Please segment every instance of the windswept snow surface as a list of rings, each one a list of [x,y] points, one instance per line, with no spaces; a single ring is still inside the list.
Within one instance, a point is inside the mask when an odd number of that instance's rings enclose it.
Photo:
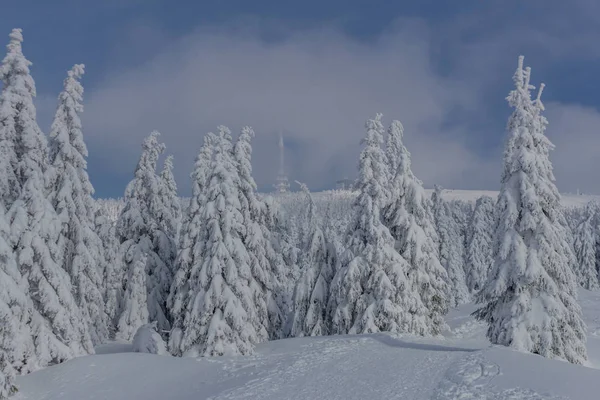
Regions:
[[[447,318],[450,329],[443,338],[431,339],[380,334],[298,338],[275,341],[260,345],[253,356],[202,358],[181,358],[129,352],[131,347],[121,342],[98,347],[98,354],[79,358],[19,378],[20,393],[14,399],[55,400],[93,400],[168,399],[172,400],[305,399],[351,400],[356,399],[428,399],[437,400],[454,399],[519,400],[598,399],[597,383],[600,379],[600,371],[592,366],[600,366],[600,292],[581,291],[581,302],[589,329],[590,367],[583,367],[490,345],[485,338],[485,326],[473,320],[469,315],[474,309],[474,305],[466,305],[450,313]]]

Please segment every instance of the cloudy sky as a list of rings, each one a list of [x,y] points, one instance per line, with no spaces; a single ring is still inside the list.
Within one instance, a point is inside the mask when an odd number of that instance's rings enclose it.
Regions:
[[[397,118],[404,124],[406,143],[412,153],[415,172],[429,188],[437,183],[447,188],[490,189],[498,188],[506,120],[510,113],[506,100],[519,53],[532,68],[532,84],[546,83],[544,98],[550,123],[548,134],[557,147],[552,155],[558,187],[564,192],[580,191],[600,194],[600,88],[600,2],[593,0],[502,0],[420,1],[358,0],[250,1],[244,0],[176,1],[144,0],[22,0],[4,3],[0,17],[0,33],[7,35],[13,27],[23,28],[25,55],[34,63],[32,70],[38,91],[37,103],[40,126],[47,132],[66,71],[75,63],[86,63],[84,129],[90,153],[89,172],[99,197],[121,196],[137,162],[142,138],[158,128],[169,152],[175,155],[176,175],[183,195],[189,194],[189,174],[204,134],[224,123],[237,133],[243,125],[251,125],[256,131],[253,166],[260,190],[270,190],[278,168],[277,132],[282,131],[287,144],[286,167],[291,179],[307,182],[313,191],[332,187],[337,179],[354,176],[366,119],[381,111],[387,124]]]

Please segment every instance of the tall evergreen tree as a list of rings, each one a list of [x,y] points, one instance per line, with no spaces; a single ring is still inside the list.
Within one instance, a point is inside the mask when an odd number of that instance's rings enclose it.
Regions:
[[[180,354],[208,356],[230,354],[250,354],[259,338],[255,328],[258,316],[251,288],[255,285],[247,250],[243,243],[244,222],[237,190],[239,186],[237,166],[233,157],[231,133],[222,125],[219,129],[218,141],[214,149],[214,158],[208,183],[206,201],[201,225],[205,232],[205,241],[201,245],[201,256],[190,270],[188,302],[185,306],[185,317],[181,331],[181,340],[178,340]]]
[[[167,302],[175,272],[175,260],[177,256],[177,249],[178,231],[181,218],[181,205],[177,193],[177,186],[172,172],[173,166],[172,157],[168,156],[165,160],[163,169],[158,179],[156,192],[151,189],[151,210],[152,228],[151,233],[153,245],[153,252],[157,255],[159,260],[151,264],[149,271],[150,276],[149,283],[149,309],[151,319],[158,322],[159,332],[167,332],[170,328],[171,317],[168,309]]]
[[[0,67],[0,75],[3,85],[0,95],[0,198],[7,211],[17,198],[26,179],[23,166],[20,162],[20,156],[25,150],[24,143],[19,139],[24,131],[32,131],[38,135],[42,135],[36,121],[36,111],[32,100],[36,95],[35,84],[29,69],[32,63],[24,57],[22,50],[23,37],[21,29],[13,29],[9,36],[10,40],[7,46],[7,53]]]
[[[270,244],[267,249],[273,248],[274,257],[269,256],[271,263],[271,282],[268,299],[269,329],[269,336],[272,340],[279,339],[288,335],[290,329],[288,317],[292,309],[292,301],[291,296],[295,283],[299,276],[299,256],[300,250],[297,245],[299,236],[294,222],[285,216],[279,204],[274,198],[269,196],[263,199],[261,212],[263,225],[271,233]]]
[[[147,303],[146,276],[146,272],[147,256],[143,252],[132,257],[136,261],[128,272],[127,285],[123,298],[123,311],[120,316],[117,325],[117,330],[116,337],[123,340],[131,340],[139,328],[147,323],[149,317]],[[138,252],[142,249],[138,247],[133,250]]]
[[[487,279],[487,275],[493,264],[493,234],[495,227],[494,203],[493,199],[488,196],[481,196],[476,202],[474,211],[469,226],[467,250],[466,278],[468,287],[471,293],[476,293],[483,287]]]
[[[0,298],[0,399],[6,399],[10,396],[15,393],[17,389],[15,385],[15,371],[12,363],[15,350],[14,341],[18,336],[18,331],[14,320],[14,316],[8,304],[4,300]]]
[[[583,214],[583,219],[577,226],[574,233],[575,238],[574,245],[577,261],[577,266],[575,272],[579,285],[588,290],[596,290],[600,288],[600,285],[597,266],[597,244],[600,238],[598,236],[598,204],[594,202],[589,202],[586,206]]]
[[[422,302],[418,293],[414,290],[407,277],[410,266],[407,262],[394,248],[394,240],[389,231],[381,221],[381,210],[386,204],[386,185],[388,176],[385,155],[381,148],[384,131],[381,121],[381,113],[366,123],[367,134],[363,142],[365,146],[360,156],[358,185],[359,194],[354,204],[355,217],[353,223],[349,226],[346,242],[346,251],[341,260],[341,268],[337,271],[332,283],[328,308],[330,313],[332,325],[332,334],[365,333],[382,331],[399,332],[410,332],[416,315],[425,315],[427,311]]]
[[[26,283],[26,289],[34,308],[29,324],[34,343],[37,365],[42,367],[54,363],[58,363],[79,355],[94,353],[88,329],[72,294],[69,276],[57,263],[60,251],[57,245],[60,221],[49,199],[45,184],[48,170],[48,153],[46,139],[36,123],[33,101],[35,94],[35,84],[29,73],[29,63],[23,56],[21,50],[22,35],[20,30],[12,30],[8,54],[2,66],[2,74],[7,85],[3,90],[4,97],[2,111],[3,128],[2,139],[11,142],[15,157],[10,154],[18,196],[6,214],[11,231],[10,235],[19,270]]]
[[[439,249],[440,261],[446,270],[450,286],[449,297],[450,306],[455,307],[462,304],[468,303],[470,299],[469,291],[467,287],[464,265],[464,250],[465,248],[461,228],[453,214],[453,210],[449,202],[445,201],[442,196],[442,188],[436,185],[435,190],[432,196],[433,208],[433,213],[439,237]]]
[[[36,351],[40,366],[61,362],[76,356],[93,353],[93,349],[87,325],[83,320],[81,312],[74,299],[69,275],[55,262],[59,251],[56,244],[57,237],[60,230],[60,222],[52,206],[46,197],[42,164],[38,170],[32,170],[17,200],[13,204],[8,214],[17,261],[22,275],[27,279],[28,285],[27,291],[32,300],[36,313],[36,326],[32,328],[35,341]],[[30,150],[40,152],[44,150],[39,148]]]
[[[84,66],[78,63],[69,71],[64,83],[64,89],[59,96],[57,109],[50,133],[50,166],[47,182],[50,191],[49,198],[58,215],[61,225],[58,243],[61,267],[68,272],[71,277],[75,300],[82,312],[84,320],[87,323],[93,344],[103,343],[108,338],[107,319],[103,304],[101,269],[104,265],[102,242],[95,231],[95,204],[92,196],[94,190],[87,173],[87,148],[84,142],[80,114],[83,110],[83,88],[79,81],[84,72]]]
[[[178,231],[182,216],[181,205],[177,190],[177,185],[173,173],[173,157],[170,155],[165,159],[163,169],[160,175],[160,184],[158,193],[161,207],[157,212],[157,218],[160,234],[157,236],[155,246],[158,250],[159,256],[174,271],[174,261],[177,255]]]
[[[148,318],[152,321],[157,321],[160,331],[170,330],[170,325],[166,310],[166,287],[170,287],[172,272],[157,253],[155,246],[155,239],[159,226],[157,220],[156,210],[161,209],[158,194],[160,179],[156,172],[156,167],[159,156],[164,150],[164,145],[158,142],[159,132],[153,131],[143,142],[142,153],[134,174],[134,179],[128,184],[125,195],[125,206],[117,224],[117,232],[121,242],[120,256],[126,271],[131,276],[131,270],[139,264],[139,260],[143,256],[146,261],[146,274]],[[121,323],[118,330],[119,335],[123,338],[124,332],[133,335],[139,326],[135,326],[124,330]],[[132,289],[127,289],[126,285],[137,284],[137,281],[133,282],[127,280],[123,290],[136,291]],[[130,319],[130,321],[144,324],[149,322]],[[121,308],[120,314],[130,312],[125,308]]]
[[[531,100],[530,69],[523,69],[523,57],[519,57],[518,67],[514,77],[515,88],[508,97],[509,104],[514,110],[509,120],[508,127],[510,134],[505,150],[504,169],[498,202],[499,222],[495,234],[496,243],[494,264],[485,286],[478,296],[478,302],[483,304],[475,315],[488,323],[487,335],[491,342],[538,354],[550,358],[564,359],[572,363],[583,363],[587,358],[585,343],[585,326],[577,299],[577,288],[575,276],[571,269],[568,241],[561,221],[562,216],[561,197],[555,185],[549,153],[553,146],[544,133],[547,122],[541,113],[544,109],[540,99],[542,86],[535,101]]]
[[[2,204],[0,204],[0,398],[6,398],[14,389],[14,380],[15,372],[27,373],[36,368],[35,350],[29,323],[32,316],[32,305],[25,292],[24,281],[17,266],[16,260],[8,239],[9,235],[9,230]]]
[[[252,175],[252,167],[251,163],[252,151],[251,139],[255,136],[252,128],[246,126],[242,130],[236,141],[233,151],[237,165],[239,189],[238,189],[241,211],[244,221],[245,230],[241,239],[249,253],[251,270],[256,286],[250,286],[258,316],[255,328],[260,342],[268,337],[275,339],[281,338],[283,334],[284,312],[276,297],[277,292],[281,290],[280,269],[282,261],[276,253],[273,247],[271,230],[263,212],[264,208],[262,198],[258,195],[256,184]]]
[[[106,211],[99,207],[96,211],[95,224],[97,233],[102,243],[104,265],[102,269],[104,308],[108,321],[109,338],[113,338],[116,331],[116,325],[122,297],[122,284],[125,278],[125,273],[124,266],[121,260],[118,256],[119,250],[119,242],[117,236],[115,223],[106,215]]]
[[[306,184],[301,184],[302,190],[305,194],[309,204],[307,217],[308,223],[307,241],[302,245],[304,250],[301,257],[302,274],[296,285],[294,292],[291,333],[291,337],[328,335],[329,330],[327,315],[327,308],[330,286],[335,270],[334,265],[335,259],[334,248],[327,241],[322,229],[318,224],[315,214],[315,204]]]
[[[168,306],[173,319],[173,327],[169,342],[169,350],[173,355],[182,356],[180,342],[183,326],[186,316],[186,308],[190,300],[190,277],[194,266],[200,264],[205,242],[206,232],[204,225],[204,215],[208,193],[207,189],[213,163],[213,155],[219,139],[212,133],[205,135],[203,145],[196,159],[194,170],[191,175],[192,183],[192,196],[188,207],[185,213],[181,229],[179,245],[180,249],[175,264],[175,273],[168,300]]]
[[[430,202],[424,191],[421,181],[411,171],[411,155],[403,143],[403,127],[399,121],[393,121],[388,132],[387,149],[387,158],[390,168],[390,203],[384,208],[384,223],[394,238],[397,250],[409,264],[409,279],[413,290],[420,294],[421,300],[428,312],[424,315],[415,315],[410,331],[416,334],[440,334],[446,325],[443,317],[448,311],[448,298],[450,289],[447,284],[447,273],[439,261],[437,238]]]

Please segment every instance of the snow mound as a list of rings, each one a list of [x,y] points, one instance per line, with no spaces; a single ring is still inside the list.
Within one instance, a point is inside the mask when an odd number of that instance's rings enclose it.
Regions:
[[[157,327],[157,322],[153,322],[141,326],[136,332],[133,338],[132,349],[133,352],[163,355],[169,354],[167,352],[166,345],[159,333],[156,331]]]

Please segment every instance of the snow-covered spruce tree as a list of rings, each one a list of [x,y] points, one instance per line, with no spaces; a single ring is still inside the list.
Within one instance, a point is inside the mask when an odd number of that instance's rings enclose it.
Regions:
[[[308,221],[307,240],[303,245],[304,250],[301,256],[302,274],[294,290],[291,332],[292,337],[328,335],[329,329],[326,312],[329,296],[330,285],[333,278],[335,257],[332,253],[333,247],[328,244],[324,234],[316,219],[314,202],[306,184],[301,184],[301,188],[308,200]]]
[[[514,110],[508,122],[509,137],[504,156],[504,168],[497,206],[498,214],[498,224],[495,234],[496,246],[494,263],[486,284],[477,297],[478,303],[484,303],[475,315],[489,324],[487,334],[491,342],[538,354],[550,358],[558,358],[580,364],[587,360],[585,326],[577,299],[576,278],[569,265],[568,244],[560,219],[562,215],[561,198],[555,184],[548,152],[554,147],[544,134],[547,121],[541,114],[543,107],[540,98],[542,86],[535,102],[531,100],[530,69],[523,70],[523,58],[521,55],[514,78],[515,88],[507,98]]]
[[[384,209],[383,220],[395,240],[395,248],[409,263],[408,275],[412,289],[420,295],[422,303],[427,309],[427,313],[423,315],[415,314],[408,330],[412,333],[424,335],[438,335],[446,326],[443,317],[448,311],[448,298],[450,289],[447,283],[447,274],[440,262],[438,252],[438,240],[429,198],[425,194],[421,181],[411,171],[411,155],[403,143],[403,127],[399,121],[393,121],[388,131],[387,150],[387,157],[390,169],[390,202]]]
[[[7,211],[17,198],[25,180],[19,160],[21,154],[24,150],[20,147],[19,137],[24,130],[31,131],[42,135],[36,121],[36,111],[32,100],[36,95],[35,83],[30,74],[29,67],[32,63],[26,59],[22,52],[22,45],[23,37],[20,29],[13,29],[10,35],[10,41],[7,47],[7,53],[0,67],[0,78],[2,82],[2,90],[0,94],[0,199]]]
[[[560,211],[557,217],[558,224],[566,240],[560,244],[565,248],[561,249],[566,256],[568,261],[569,269],[575,273],[576,284],[577,282],[577,273],[576,271],[580,268],[575,250],[575,239],[573,230],[570,227],[565,215],[566,209],[562,203],[559,204]],[[545,117],[543,117],[545,122]]]
[[[172,271],[157,254],[154,238],[159,230],[156,211],[161,208],[158,194],[160,183],[160,178],[156,173],[156,167],[159,156],[164,150],[164,145],[158,142],[159,132],[153,131],[143,142],[141,156],[135,171],[134,178],[128,185],[125,194],[125,204],[117,225],[117,233],[121,243],[120,250],[120,258],[125,270],[129,271],[137,266],[140,257],[144,256],[146,261],[147,310],[150,321],[156,321],[161,331],[169,330],[170,326],[166,310],[166,301],[172,278]],[[129,341],[139,326],[128,327],[124,332],[119,322],[118,336]],[[118,314],[128,312],[124,303]],[[137,324],[138,320],[130,319]],[[126,286],[131,283],[127,279]],[[140,321],[144,324],[149,321]],[[129,290],[124,286],[124,291]]]
[[[252,173],[252,148],[251,141],[254,136],[254,131],[247,126],[242,129],[236,141],[233,151],[235,160],[237,164],[238,177],[236,181],[239,185],[238,189],[239,199],[245,230],[242,235],[242,240],[250,258],[251,273],[254,278],[250,287],[257,316],[255,323],[255,329],[258,341],[263,341],[268,338],[277,339],[282,337],[284,315],[274,293],[280,290],[279,271],[281,264],[276,254],[271,240],[272,234],[268,226],[268,222],[264,217],[262,200],[256,192],[257,188]]]
[[[12,364],[15,351],[15,342],[19,333],[14,322],[14,316],[9,306],[4,300],[0,298],[0,399],[6,399],[17,391],[15,384],[15,371]]]
[[[135,261],[131,268],[129,269],[127,279],[127,286],[124,294],[123,303],[123,311],[120,315],[117,325],[117,332],[116,337],[125,340],[131,340],[139,328],[148,323],[149,317],[147,303],[146,276],[147,257],[145,253],[140,253],[132,257]],[[133,251],[140,252],[142,249],[133,247]]]
[[[574,233],[574,247],[577,259],[577,268],[575,272],[579,285],[588,290],[596,290],[600,288],[597,265],[598,222],[597,218],[598,212],[598,204],[592,200],[585,207],[583,219],[578,225]]]
[[[64,89],[58,97],[58,105],[50,133],[49,159],[50,163],[47,180],[50,201],[57,213],[61,224],[61,229],[58,240],[60,265],[70,276],[75,299],[89,328],[92,343],[98,344],[108,339],[107,318],[103,304],[101,270],[105,265],[102,242],[95,231],[95,204],[92,196],[94,190],[87,173],[87,148],[84,142],[80,114],[83,110],[82,102],[83,88],[79,81],[84,72],[84,66],[78,63],[69,71],[64,83]]]
[[[7,213],[7,219],[10,225],[10,236],[19,269],[26,282],[26,289],[34,308],[30,325],[34,342],[36,363],[37,367],[58,363],[79,355],[93,353],[89,332],[71,292],[70,276],[57,264],[59,249],[57,245],[60,222],[52,205],[49,201],[45,185],[47,169],[47,142],[35,120],[35,109],[32,99],[35,94],[35,85],[28,71],[29,62],[22,57],[20,46],[22,39],[20,30],[13,30],[9,47],[10,62],[3,64],[2,69],[9,87],[15,85],[14,91],[6,95],[11,99],[3,104],[1,112],[6,114],[3,136],[13,141],[16,158],[15,173],[19,196],[12,204]]]
[[[174,269],[174,261],[177,254],[178,229],[181,218],[181,204],[177,194],[177,186],[173,174],[173,157],[170,155],[165,159],[163,169],[160,175],[160,184],[158,192],[160,207],[156,210],[157,220],[159,231],[156,235],[155,240],[155,245],[162,260],[170,269]]]
[[[565,206],[564,209],[565,218],[570,229],[573,233],[583,218],[584,211],[584,207],[577,206],[573,205],[574,206]]]
[[[15,372],[26,373],[35,370],[37,361],[35,357],[35,350],[29,323],[33,313],[32,304],[25,292],[24,280],[18,268],[14,254],[9,242],[9,230],[2,204],[0,204],[0,398],[5,398],[14,382],[13,380]]]
[[[100,207],[96,210],[95,221],[96,231],[102,243],[104,265],[101,270],[103,274],[102,277],[103,282],[102,286],[104,303],[104,310],[107,316],[109,337],[113,338],[116,331],[116,324],[122,296],[122,286],[125,276],[124,266],[118,256],[119,248],[119,242],[117,236],[115,223],[106,215],[106,211]]]
[[[467,270],[466,272],[467,262],[467,255],[466,251],[468,244],[469,235],[468,235],[470,219],[472,219],[474,208],[471,202],[455,199],[447,203],[451,210],[451,214],[454,221],[458,226],[458,231],[460,236],[461,246],[457,249],[461,255],[463,269],[465,276],[465,283],[468,289],[468,284],[466,280]],[[469,297],[468,302],[472,301],[472,297],[469,292]]]
[[[151,189],[151,208],[152,228],[151,235],[153,243],[153,251],[161,261],[150,264],[149,275],[149,308],[151,320],[158,322],[158,329],[164,333],[169,331],[171,317],[168,310],[167,301],[175,272],[175,260],[177,256],[178,244],[178,231],[181,218],[181,204],[177,194],[177,186],[172,172],[173,166],[172,157],[168,156],[165,160],[163,169],[158,179],[158,189],[155,194]]]
[[[336,203],[330,203],[325,213],[323,225],[324,227],[324,233],[327,240],[332,248],[331,253],[335,258],[335,262],[332,263],[334,269],[337,268],[339,255],[344,254],[344,234],[347,230],[347,226],[344,225],[344,221],[339,216],[335,215],[332,209],[332,204]]]
[[[255,328],[258,316],[251,288],[256,286],[250,264],[250,258],[242,240],[244,229],[244,221],[239,201],[237,164],[233,158],[231,133],[226,127],[220,126],[207,186],[206,198],[200,226],[204,231],[204,243],[195,245],[200,247],[201,255],[191,268],[189,280],[189,292],[181,334],[178,353],[193,356],[212,356],[230,354],[250,354],[259,339]]]
[[[295,223],[285,216],[277,200],[269,195],[262,200],[262,223],[271,234],[270,245],[267,249],[273,248],[274,256],[269,251],[268,256],[271,261],[271,288],[268,301],[269,325],[269,338],[274,339],[289,336],[291,325],[292,297],[295,283],[299,276],[299,261],[298,234]]]
[[[58,251],[57,240],[61,226],[57,214],[47,198],[44,181],[44,173],[45,165],[40,164],[34,169],[37,160],[45,160],[46,145],[44,136],[35,138],[36,133],[29,131],[23,131],[21,140],[32,145],[22,159],[28,167],[26,180],[19,197],[13,204],[8,214],[17,262],[22,275],[27,279],[28,285],[27,291],[33,303],[36,314],[33,318],[38,319],[32,328],[39,365],[44,366],[64,361],[76,356],[93,353],[93,349],[87,325],[73,296],[69,274],[56,263]]]
[[[469,290],[474,294],[478,292],[486,282],[488,273],[492,266],[493,262],[493,235],[495,227],[495,207],[494,200],[488,196],[481,196],[476,202],[474,211],[469,224],[468,240],[466,252],[466,279]]]
[[[186,314],[186,308],[190,301],[190,278],[193,267],[201,263],[205,243],[206,231],[203,218],[208,193],[207,188],[213,164],[214,147],[218,144],[218,138],[212,133],[205,135],[203,145],[196,159],[193,173],[191,174],[192,184],[192,196],[188,207],[184,215],[179,240],[179,252],[175,262],[175,273],[167,304],[173,319],[172,330],[169,339],[169,350],[173,355],[181,356],[180,343],[181,335]]]
[[[385,185],[388,173],[384,153],[381,147],[385,131],[381,123],[381,114],[377,114],[375,118],[367,121],[366,125],[367,133],[363,142],[365,146],[360,156],[358,187],[359,193],[354,204],[355,217],[348,230],[346,241],[346,251],[341,260],[341,265],[332,282],[328,308],[331,321],[331,333],[336,334],[377,332],[381,331],[398,332],[408,332],[416,316],[421,316],[427,313],[418,293],[414,290],[407,277],[410,266],[407,262],[394,248],[394,240],[387,227],[381,223],[380,211],[385,204]]]
[[[442,188],[436,184],[432,197],[433,213],[439,238],[439,251],[440,261],[446,270],[451,288],[450,289],[449,303],[453,307],[469,302],[470,298],[469,291],[467,287],[464,265],[464,252],[465,248],[461,228],[453,214],[452,206],[442,198]]]

